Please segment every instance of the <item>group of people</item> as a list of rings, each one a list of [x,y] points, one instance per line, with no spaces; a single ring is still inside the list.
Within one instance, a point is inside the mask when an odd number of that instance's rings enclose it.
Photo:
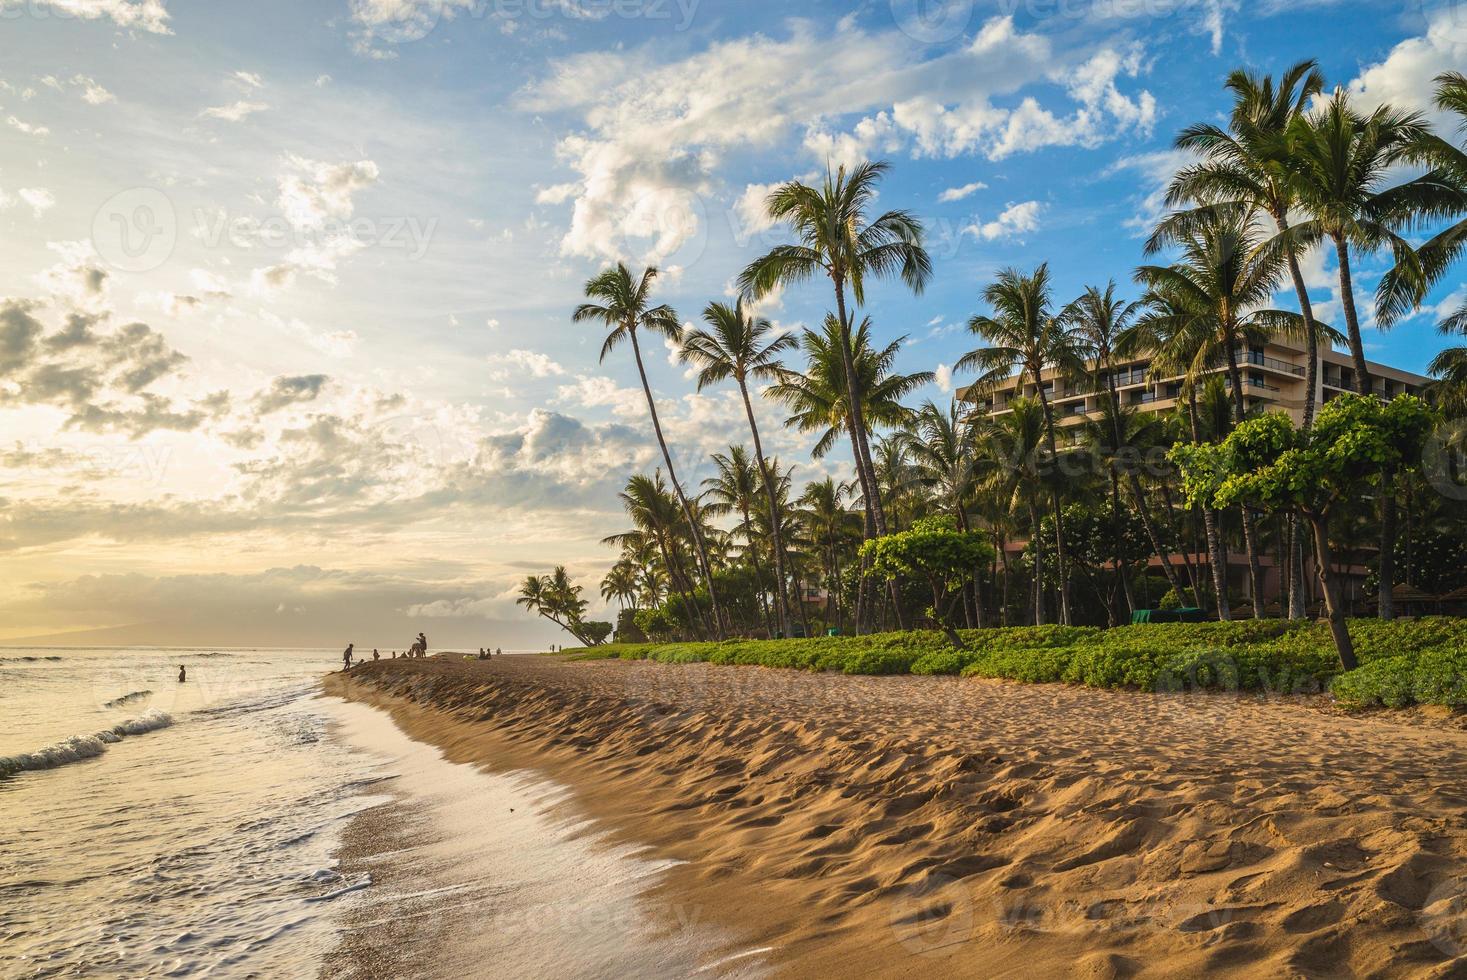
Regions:
[[[490,659],[493,657],[502,655],[502,649],[496,648],[491,651],[486,648],[480,648],[477,660],[484,660]]]
[[[420,631],[417,635],[412,645],[403,653],[403,658],[422,658],[427,656],[427,640],[425,634]],[[342,657],[344,670],[349,670],[354,664],[354,643],[349,643],[343,653]],[[372,660],[376,661],[381,659],[379,650],[374,648],[372,652]],[[394,650],[391,653],[391,659],[398,659],[398,652]],[[180,681],[184,680],[181,673]]]

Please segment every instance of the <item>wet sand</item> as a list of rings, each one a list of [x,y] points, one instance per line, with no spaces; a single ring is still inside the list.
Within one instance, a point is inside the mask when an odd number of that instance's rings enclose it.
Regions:
[[[725,945],[706,973],[731,971],[751,949],[772,972],[788,976],[1060,975],[1173,977],[1210,971],[1235,976],[1467,976],[1467,736],[1456,719],[1334,713],[1313,702],[1199,694],[1168,696],[946,678],[839,676],[753,668],[521,658],[381,662],[328,678],[327,691],[388,710],[405,732],[442,748],[446,758],[504,772],[538,770],[575,789],[574,805],[616,840],[675,862],[651,894],[666,934],[676,934],[679,916],[717,927]]]

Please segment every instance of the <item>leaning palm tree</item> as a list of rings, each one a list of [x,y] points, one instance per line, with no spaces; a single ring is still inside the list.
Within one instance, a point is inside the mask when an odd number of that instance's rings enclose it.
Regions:
[[[1201,162],[1178,170],[1167,192],[1167,206],[1177,208],[1190,203],[1195,209],[1175,212],[1159,225],[1146,247],[1149,254],[1178,239],[1201,222],[1215,220],[1218,210],[1266,213],[1276,226],[1278,235],[1270,244],[1285,260],[1305,325],[1307,356],[1303,428],[1311,428],[1315,407],[1319,354],[1313,307],[1298,261],[1304,243],[1291,230],[1289,214],[1297,202],[1294,141],[1301,133],[1298,123],[1311,100],[1322,92],[1325,81],[1314,60],[1297,62],[1275,84],[1272,75],[1261,76],[1241,69],[1232,72],[1225,83],[1235,100],[1227,129],[1206,122],[1184,128],[1175,141],[1176,148],[1201,154]]]
[[[731,377],[738,386],[753,440],[755,454],[770,514],[776,581],[777,626],[782,635],[789,635],[789,606],[784,558],[785,551],[770,471],[765,456],[749,393],[749,381],[775,381],[781,366],[777,355],[797,344],[792,334],[775,335],[769,319],[751,315],[741,297],[732,308],[726,303],[710,302],[702,315],[709,329],[693,329],[683,338],[680,356],[700,368],[697,379],[698,391]]]
[[[749,265],[740,276],[741,289],[757,299],[777,288],[822,275],[829,278],[835,294],[840,352],[845,372],[858,475],[873,512],[876,534],[885,534],[885,519],[877,499],[860,378],[856,368],[852,320],[847,309],[846,291],[848,286],[857,306],[865,303],[865,280],[896,275],[914,292],[921,293],[931,275],[931,259],[922,244],[923,228],[920,220],[905,210],[886,211],[868,222],[867,213],[876,199],[878,183],[890,166],[883,162],[863,162],[848,170],[843,166],[833,175],[828,171],[821,187],[813,187],[797,180],[783,184],[770,194],[765,206],[770,219],[790,224],[798,242],[778,246]]]
[[[651,306],[651,287],[657,275],[657,268],[649,267],[635,281],[625,264],[619,263],[586,282],[584,292],[593,301],[578,306],[572,316],[574,322],[599,322],[609,329],[600,352],[601,361],[624,340],[630,341],[656,436],[668,474],[690,530],[704,584],[708,592],[713,615],[715,633],[721,637],[723,626],[706,546],[676,472],[662,429],[640,350],[637,329],[646,329],[676,343],[680,339],[682,331],[676,312],[668,305]]]
[[[695,617],[702,620],[702,612],[692,600],[694,587],[686,571],[680,539],[690,525],[681,520],[678,502],[669,494],[660,473],[654,476],[634,475],[618,495],[634,525],[634,530],[604,537],[603,543],[627,547],[640,545],[650,540],[656,548],[672,589],[678,592],[681,604],[691,623]],[[703,619],[704,635],[711,635],[709,624]]]
[[[1305,332],[1301,315],[1264,306],[1272,297],[1284,270],[1279,254],[1258,248],[1262,237],[1253,216],[1238,212],[1225,212],[1199,223],[1180,238],[1181,260],[1169,266],[1144,265],[1137,269],[1136,278],[1166,300],[1166,315],[1178,318],[1167,326],[1174,342],[1190,356],[1184,372],[1193,383],[1220,361],[1227,370],[1235,423],[1241,422],[1249,411],[1239,359],[1240,351],[1281,335],[1297,337]],[[1242,516],[1255,618],[1263,618],[1265,607],[1256,523],[1251,511],[1244,507]]]
[[[976,314],[968,321],[968,330],[989,344],[965,354],[954,367],[959,370],[975,369],[980,373],[975,386],[980,391],[988,390],[1017,373],[1031,377],[1044,421],[1047,448],[1051,457],[1058,458],[1053,410],[1045,385],[1082,376],[1086,370],[1084,342],[1070,321],[1052,312],[1052,290],[1046,262],[1027,275],[1013,268],[1002,270],[995,281],[984,289],[983,298],[993,311],[992,315]],[[1051,483],[1051,505],[1054,524],[1061,624],[1070,624],[1068,574],[1059,484]]]

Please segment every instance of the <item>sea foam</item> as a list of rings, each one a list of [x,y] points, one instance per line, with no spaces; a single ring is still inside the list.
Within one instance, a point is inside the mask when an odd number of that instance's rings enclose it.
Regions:
[[[75,735],[34,752],[0,757],[0,778],[7,778],[21,772],[49,769],[99,756],[105,752],[109,744],[118,742],[127,736],[141,734],[168,727],[174,723],[169,714],[155,709],[91,735]]]

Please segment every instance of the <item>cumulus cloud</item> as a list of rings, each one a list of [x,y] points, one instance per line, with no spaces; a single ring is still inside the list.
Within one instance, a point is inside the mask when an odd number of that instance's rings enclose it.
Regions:
[[[490,354],[487,359],[490,368],[488,376],[493,380],[502,381],[515,377],[532,376],[537,378],[564,375],[566,370],[547,355],[539,352],[522,349],[513,349],[505,353]]]
[[[1155,120],[1156,102],[1149,92],[1123,93],[1122,80],[1138,77],[1144,69],[1141,48],[1098,45],[1082,52],[1058,50],[1048,36],[1019,32],[1010,17],[987,21],[970,45],[929,58],[899,32],[868,33],[845,21],[830,34],[797,19],[783,40],[760,35],[718,42],[691,56],[658,66],[653,49],[588,53],[565,58],[520,97],[526,109],[580,114],[586,128],[561,140],[557,153],[579,176],[569,227],[560,244],[564,255],[656,259],[681,249],[702,227],[698,203],[720,192],[713,171],[728,153],[798,139],[821,166],[902,147],[921,157],[979,153],[993,160],[1051,145],[1093,146],[1128,132],[1148,132]],[[1034,85],[1063,91],[1064,109],[1049,108],[1031,94],[1014,105],[997,104]],[[734,212],[757,227],[756,188],[745,188]],[[650,227],[650,217],[672,213],[681,218]],[[864,114],[851,125],[840,127],[841,120]]]
[[[354,213],[354,197],[356,193],[376,183],[380,175],[379,167],[371,160],[331,164],[291,155],[287,159],[287,170],[278,179],[277,205],[286,219],[299,229],[321,229],[329,220],[346,220]]]
[[[49,135],[49,129],[43,125],[31,124],[13,115],[8,115],[5,122],[12,128],[26,135],[38,137],[45,137]]]
[[[1463,11],[1445,3],[1430,21],[1425,35],[1408,39],[1397,45],[1382,62],[1368,67],[1347,86],[1357,104],[1369,108],[1388,103],[1399,108],[1421,110],[1439,125],[1455,126],[1456,119],[1433,105],[1435,76],[1445,71],[1460,71],[1467,62],[1467,31],[1463,25]]]
[[[1014,238],[1039,229],[1038,216],[1042,206],[1039,201],[1029,201],[1010,205],[992,221],[976,221],[964,227],[963,232],[984,241],[990,241]]]
[[[0,306],[0,407],[43,404],[66,412],[65,427],[100,433],[120,432],[136,438],[156,429],[192,430],[207,418],[207,406],[176,407],[171,400],[146,389],[176,372],[188,359],[145,323],[134,322],[112,327],[108,315],[77,312],[65,315],[59,328],[48,331],[38,316],[42,308],[34,301],[6,300]]]

